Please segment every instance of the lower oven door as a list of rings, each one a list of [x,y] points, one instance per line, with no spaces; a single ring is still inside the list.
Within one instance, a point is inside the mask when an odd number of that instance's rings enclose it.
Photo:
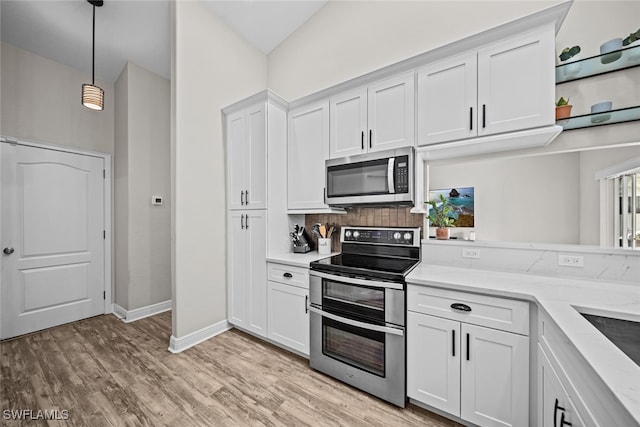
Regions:
[[[398,406],[404,407],[406,399],[405,376],[405,337],[404,318],[405,314],[404,291],[402,284],[371,281],[311,271],[310,276],[310,363],[311,367]],[[380,309],[384,310],[379,317],[374,313]]]

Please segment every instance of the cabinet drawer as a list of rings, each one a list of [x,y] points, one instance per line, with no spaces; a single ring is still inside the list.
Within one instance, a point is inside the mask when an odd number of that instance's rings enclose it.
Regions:
[[[308,269],[305,268],[275,263],[267,263],[267,270],[268,280],[298,287],[308,289],[309,285],[309,280]]]
[[[408,310],[420,313],[432,315],[468,323],[525,335],[529,336],[529,303],[527,302],[449,290],[416,285],[408,285],[407,300]],[[468,307],[470,311],[460,311],[451,307],[455,304],[462,304]]]

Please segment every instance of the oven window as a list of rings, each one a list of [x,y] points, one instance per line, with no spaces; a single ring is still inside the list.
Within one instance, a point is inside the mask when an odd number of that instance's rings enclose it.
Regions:
[[[351,164],[329,167],[327,171],[327,196],[332,197],[355,196],[364,195],[387,194],[389,193],[388,181],[387,177],[388,159],[376,160]]]
[[[385,321],[385,316],[384,312],[385,304],[385,289],[368,287],[338,282],[327,279],[323,279],[322,305],[325,310],[332,312],[337,312],[348,317],[355,318],[362,318],[380,321]]]
[[[323,318],[322,323],[323,335],[322,344],[323,354],[347,364],[381,377],[385,377],[385,334],[382,332],[372,331],[344,324],[331,319]]]

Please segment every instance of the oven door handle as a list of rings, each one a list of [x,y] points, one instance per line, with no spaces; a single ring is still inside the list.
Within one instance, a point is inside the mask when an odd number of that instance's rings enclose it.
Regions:
[[[392,334],[400,336],[404,336],[404,330],[398,328],[382,326],[358,321],[351,319],[345,318],[322,310],[315,307],[312,305],[309,306],[309,310],[314,313],[318,314],[322,316],[336,321],[342,323],[352,326],[357,327],[368,330]]]
[[[355,278],[346,276],[325,273],[311,270],[309,273],[312,276],[318,277],[343,283],[374,287],[391,289],[404,290],[404,285],[400,283],[388,282]]]

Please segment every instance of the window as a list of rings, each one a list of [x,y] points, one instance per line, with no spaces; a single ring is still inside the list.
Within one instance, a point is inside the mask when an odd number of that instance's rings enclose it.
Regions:
[[[617,232],[617,239],[616,246],[622,248],[627,248],[640,250],[640,172],[636,172],[616,177],[614,187],[617,191],[615,203],[616,208],[615,225],[615,229]]]

